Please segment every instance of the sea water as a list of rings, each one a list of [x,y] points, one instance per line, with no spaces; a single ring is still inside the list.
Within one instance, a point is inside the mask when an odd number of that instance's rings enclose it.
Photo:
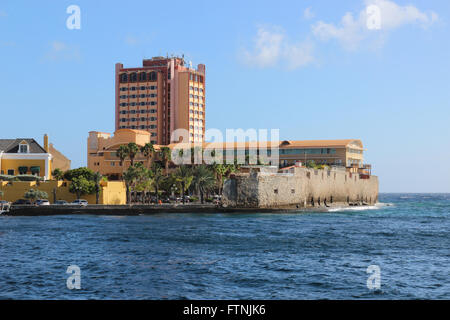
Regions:
[[[20,217],[0,216],[0,299],[450,299],[450,194],[380,194],[380,204],[370,207],[333,208],[326,212],[309,212],[282,214],[197,214],[161,214],[145,216],[101,216],[91,215]],[[69,266],[79,268],[79,289],[68,286],[69,278],[75,275],[67,272]],[[374,288],[367,284],[372,275],[369,266],[377,266],[380,287]]]

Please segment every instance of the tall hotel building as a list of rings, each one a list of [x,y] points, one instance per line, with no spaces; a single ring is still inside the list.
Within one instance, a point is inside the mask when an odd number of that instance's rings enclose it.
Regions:
[[[115,76],[116,81],[115,98],[115,126],[116,130],[125,128],[149,131],[152,144],[165,145],[178,141],[171,141],[171,135],[174,130],[182,128],[189,132],[189,142],[203,142],[205,131],[205,65],[200,63],[196,69],[185,65],[184,59],[177,57],[156,57],[149,59],[143,59],[143,67],[133,68],[124,68],[122,63],[116,63]]]

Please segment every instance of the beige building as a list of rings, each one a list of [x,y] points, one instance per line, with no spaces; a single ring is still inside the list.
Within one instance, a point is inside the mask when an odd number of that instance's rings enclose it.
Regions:
[[[116,130],[125,129],[145,130],[150,133],[152,143],[164,145],[178,141],[171,141],[172,133],[177,129],[185,129],[189,131],[189,142],[200,142],[204,141],[205,125],[205,65],[199,64],[196,69],[186,65],[184,58],[176,57],[156,57],[143,60],[143,66],[136,68],[124,68],[123,64],[117,62],[115,71],[116,81],[115,126]]]
[[[93,131],[89,132],[87,153],[88,157],[88,168],[107,176],[112,180],[119,179],[124,171],[130,166],[130,160],[129,158],[125,160],[123,165],[120,164],[120,160],[117,156],[117,150],[121,145],[125,145],[132,142],[137,144],[140,148],[151,141],[151,136],[150,132],[142,130],[124,129],[119,129],[112,135],[109,133],[105,133]],[[135,159],[135,161],[147,162],[147,159],[139,152]],[[159,146],[155,144],[155,149],[159,151]]]
[[[261,163],[270,164],[278,163],[280,169],[295,165],[304,166],[309,160],[313,160],[316,164],[324,164],[338,166],[360,173],[363,167],[370,174],[370,165],[364,164],[364,149],[361,140],[355,139],[346,139],[344,140],[312,140],[300,141],[286,140],[278,142],[271,142],[221,143],[207,143],[195,144],[173,143],[167,146],[172,149],[177,148],[191,151],[192,147],[200,147],[205,152],[200,152],[202,159],[212,152],[222,152],[222,159],[226,159],[230,154],[242,164],[251,161],[256,165],[258,158],[262,159]],[[120,166],[120,162],[116,153],[119,146],[134,142],[140,147],[152,141],[150,132],[142,130],[120,129],[113,134],[92,131],[88,134],[88,168],[108,176],[112,179],[118,179],[130,164],[129,158],[125,161],[124,166]],[[147,158],[139,152],[134,160],[147,164]],[[267,157],[264,158],[262,146],[267,149]],[[154,145],[155,150],[159,150],[163,145]],[[251,159],[251,153],[257,156]]]

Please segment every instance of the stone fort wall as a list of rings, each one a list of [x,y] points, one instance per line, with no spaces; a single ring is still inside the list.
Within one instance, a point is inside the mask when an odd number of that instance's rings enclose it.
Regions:
[[[338,170],[318,170],[296,167],[293,173],[284,174],[265,172],[252,172],[236,175],[225,182],[222,200],[223,205],[229,207],[256,208],[279,208],[296,206],[303,207],[321,206],[333,204],[365,203],[374,205],[378,200],[378,176],[362,176]]]

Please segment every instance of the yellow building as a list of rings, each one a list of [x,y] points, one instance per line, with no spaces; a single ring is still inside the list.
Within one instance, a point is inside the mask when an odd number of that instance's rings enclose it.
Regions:
[[[65,170],[70,169],[70,161],[59,152],[51,144],[51,148],[54,150],[51,154],[48,140],[48,136],[44,134],[44,148],[32,138],[0,139],[0,174],[13,176],[26,174],[30,174],[39,176],[46,180],[51,179],[51,173],[53,169],[58,168]]]
[[[11,202],[24,198],[24,194],[31,189],[43,191],[48,194],[48,199],[52,204],[56,200],[65,200],[69,202],[72,202],[77,199],[76,194],[69,192],[70,182],[66,181],[59,181],[51,180],[43,182],[31,181],[0,181],[0,189],[3,193],[1,199]],[[124,183],[120,181],[101,181],[101,191],[99,197],[99,204],[112,205],[119,205],[126,204],[126,189]],[[96,204],[96,194],[91,194],[82,196],[83,199],[87,200],[89,204]]]
[[[237,159],[239,164],[245,164],[253,160],[250,164],[257,164],[256,158],[249,159],[252,153],[261,156],[262,147],[267,148],[267,159],[261,163],[272,165],[276,163],[282,168],[294,165],[305,164],[311,160],[318,164],[323,164],[343,167],[356,172],[363,167],[370,171],[370,165],[365,164],[363,155],[364,149],[361,140],[355,139],[345,139],[341,140],[286,140],[277,142],[213,143],[202,143],[198,144],[184,143],[174,143],[167,146],[171,149],[177,148],[190,151],[192,147],[200,147],[204,150],[203,161],[208,153],[214,150],[216,154],[222,152],[224,161],[231,152],[233,159]],[[128,129],[121,129],[116,131],[114,135],[93,131],[89,133],[88,144],[88,168],[107,176],[111,179],[119,179],[123,172],[130,166],[130,158],[126,159],[122,167],[116,153],[119,146],[134,142],[139,146],[143,146],[151,141],[151,135],[148,131]],[[133,160],[147,165],[147,159],[140,151]],[[156,151],[160,150],[161,145],[153,145]],[[155,155],[154,161],[161,160]]]

